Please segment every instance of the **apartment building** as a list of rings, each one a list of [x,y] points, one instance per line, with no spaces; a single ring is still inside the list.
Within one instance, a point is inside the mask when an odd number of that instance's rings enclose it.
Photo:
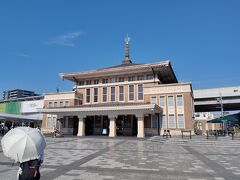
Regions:
[[[14,89],[12,90],[7,90],[3,92],[3,100],[8,100],[22,98],[33,96],[39,96],[32,91],[30,91],[19,89]]]

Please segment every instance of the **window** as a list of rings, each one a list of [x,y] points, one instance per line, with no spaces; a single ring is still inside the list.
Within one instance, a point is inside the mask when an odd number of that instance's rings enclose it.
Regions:
[[[173,96],[168,96],[168,106],[174,106],[174,101]]]
[[[79,81],[78,84],[79,86],[83,86],[84,85],[84,81]]]
[[[183,106],[183,96],[181,95],[177,95],[177,106]]]
[[[68,128],[68,117],[64,117],[63,122],[63,126],[64,128]]]
[[[164,115],[162,115],[162,128],[167,128],[166,116]]]
[[[47,118],[46,127],[48,128],[52,128],[52,119],[49,115]]]
[[[114,83],[117,82],[117,78],[111,78],[110,81],[110,83]]]
[[[94,88],[94,102],[98,102],[98,88]]]
[[[160,105],[161,107],[165,107],[165,96],[160,96]]]
[[[91,80],[87,80],[86,83],[86,85],[91,85]]]
[[[115,101],[115,87],[111,87],[111,100],[112,102]]]
[[[124,86],[119,86],[119,101],[124,101]]]
[[[47,117],[46,127],[48,128],[52,128],[56,126],[56,116],[50,116],[52,115],[48,116]]]
[[[124,77],[119,77],[119,82],[124,82]]]
[[[185,128],[184,118],[183,114],[178,114],[178,128]]]
[[[65,101],[65,106],[69,106],[69,101]]]
[[[129,85],[129,100],[132,101],[134,100],[134,85]]]
[[[139,75],[138,77],[137,75],[137,80],[144,80],[144,76],[143,75]]]
[[[152,128],[158,128],[158,119],[157,115],[152,115]]]
[[[128,81],[134,81],[135,80],[135,76],[129,76],[128,79]]]
[[[86,103],[90,103],[90,89],[86,89]]]
[[[58,102],[54,102],[54,107],[57,107],[58,106]]]
[[[147,80],[150,80],[154,78],[153,74],[148,74],[147,76]]]
[[[157,104],[157,97],[156,96],[152,96],[151,99],[151,104]]]
[[[138,84],[138,100],[143,100],[143,85],[142,84]]]
[[[99,80],[94,80],[94,84],[99,84]]]
[[[60,102],[60,107],[63,107],[63,102]]]
[[[53,107],[53,103],[51,102],[49,102],[49,107]]]
[[[169,117],[169,128],[175,128],[175,118],[173,114],[170,114]]]
[[[102,100],[103,102],[107,102],[107,87],[103,87],[102,97],[103,99]]]
[[[108,79],[103,79],[102,82],[102,84],[104,84],[108,83]]]

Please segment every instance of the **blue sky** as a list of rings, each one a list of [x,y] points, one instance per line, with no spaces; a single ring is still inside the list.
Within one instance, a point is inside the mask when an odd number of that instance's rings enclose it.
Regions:
[[[57,73],[64,72],[73,72],[106,67],[120,64],[124,56],[124,38],[128,32],[130,39],[130,55],[133,63],[149,63],[169,59],[172,64],[179,82],[192,82],[194,89],[233,86],[240,85],[239,71],[240,63],[240,1],[236,0],[151,0],[53,0],[32,1],[28,0],[18,1],[0,0],[0,98],[3,90],[17,88],[36,91],[36,93],[53,92],[57,87],[62,91],[72,90],[73,83],[61,80]]]

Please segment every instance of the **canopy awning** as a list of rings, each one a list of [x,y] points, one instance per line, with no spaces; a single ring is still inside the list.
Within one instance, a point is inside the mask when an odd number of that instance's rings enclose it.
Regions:
[[[87,116],[98,115],[105,115],[114,114],[119,115],[132,114],[136,114],[140,113],[145,114],[149,114],[162,113],[162,108],[155,104],[137,103],[102,103],[102,104],[82,105],[76,106],[60,107],[46,108],[38,109],[39,112],[47,114],[54,114],[62,116],[81,115]]]
[[[217,118],[207,121],[209,123],[222,123],[226,121],[236,122],[239,121],[238,119],[232,116],[225,116]]]

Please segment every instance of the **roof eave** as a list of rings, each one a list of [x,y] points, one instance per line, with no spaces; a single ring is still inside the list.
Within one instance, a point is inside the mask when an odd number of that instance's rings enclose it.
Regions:
[[[169,60],[165,61],[163,61],[155,63],[143,64],[139,64],[128,66],[124,66],[94,70],[85,71],[73,73],[58,73],[61,78],[76,82],[82,79],[100,77],[115,76],[119,76],[128,74],[147,73],[152,73],[152,69],[155,69],[158,73],[158,78],[159,76],[161,82],[170,83],[176,83],[178,82],[171,65]],[[165,70],[162,68],[165,67]]]

